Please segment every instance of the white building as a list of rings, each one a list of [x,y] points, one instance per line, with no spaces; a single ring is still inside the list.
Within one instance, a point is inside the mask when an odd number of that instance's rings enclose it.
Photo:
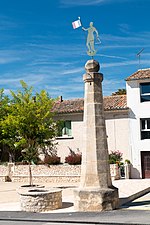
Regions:
[[[133,177],[135,177],[150,178],[150,69],[144,69],[136,72],[126,79],[127,99],[127,104],[129,108],[129,133],[130,137],[129,141],[130,145],[130,157],[133,167],[132,171]]]
[[[136,72],[130,76],[126,80],[126,85],[127,95],[123,95],[113,96],[104,97],[104,107],[106,126],[107,133],[108,139],[108,147],[109,151],[118,150],[123,153],[123,160],[127,159],[131,161],[131,178],[150,178],[150,69],[144,69]],[[56,103],[54,110],[58,112],[56,119],[60,119],[64,121],[63,127],[61,135],[57,138],[58,144],[57,151],[58,149],[58,154],[62,159],[63,162],[65,157],[69,154],[69,147],[74,151],[78,150],[82,152],[83,146],[83,114],[84,100],[82,99],[62,100],[62,99]]]

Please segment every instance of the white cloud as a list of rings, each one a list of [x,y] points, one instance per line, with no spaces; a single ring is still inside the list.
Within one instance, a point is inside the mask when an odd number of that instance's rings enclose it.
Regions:
[[[83,84],[83,74],[81,74],[76,77],[71,79],[71,81],[72,81],[74,85]]]
[[[119,24],[119,27],[120,31],[126,34],[129,34],[130,30],[130,28],[129,24],[124,24],[126,23],[122,24]]]
[[[61,0],[61,2],[60,0],[61,4],[71,6],[80,6],[95,5],[100,4],[112,1],[110,0],[91,0],[93,1],[89,0],[82,0],[78,1],[70,0]]]
[[[125,88],[125,82],[122,78],[122,80],[118,79],[120,80],[113,79],[109,79],[111,80],[104,80],[103,83],[103,96],[109,96],[114,92],[118,90],[120,88]]]
[[[75,68],[77,67],[70,69],[69,70],[65,70],[62,72],[60,73],[63,74],[67,74],[65,75],[69,74],[82,73],[84,69],[83,67]]]
[[[75,96],[81,96],[81,92],[83,94],[84,87],[83,83],[76,85],[75,85],[71,83],[69,84],[63,84],[55,86],[51,85],[46,85],[46,89],[49,93],[52,96],[56,97],[60,95],[65,99],[75,98]]]
[[[135,60],[131,60],[133,61],[125,61],[121,62],[109,63],[103,63],[102,62],[101,67],[105,68],[112,67],[125,66],[133,65],[137,64],[137,61]]]
[[[30,73],[22,73],[21,75],[10,73],[6,73],[8,74],[3,74],[0,76],[4,78],[0,78],[0,86],[4,85],[8,87],[9,86],[13,88],[15,88],[19,86],[20,86],[20,80],[24,80],[26,82],[30,85],[36,84],[41,82],[43,80],[43,76],[42,75],[38,76],[36,74]]]
[[[101,54],[97,54],[97,56],[107,57],[108,58],[121,59],[128,59],[125,57],[117,56],[111,55]]]
[[[0,64],[5,64],[10,63],[21,60],[19,57],[0,57]]]
[[[1,32],[2,30],[6,30],[10,29],[8,30],[16,28],[18,26],[14,21],[13,23],[12,18],[6,17],[8,16],[0,15],[0,28]]]
[[[14,51],[12,50],[0,50],[0,64],[5,64],[21,60],[20,54],[21,56],[20,51],[18,53],[15,49]]]
[[[12,86],[17,83],[20,83],[18,82],[22,79],[20,78],[1,78],[0,81],[0,85],[6,85],[7,83],[7,85],[11,84]],[[9,76],[12,77],[12,74]]]
[[[131,60],[119,62],[111,63],[103,63],[102,62],[101,67],[106,68],[112,67],[127,66],[134,65],[138,65],[138,59],[136,60]],[[149,65],[150,61],[150,60],[141,60],[141,65]]]
[[[129,1],[132,2],[130,1],[134,2],[132,1],[139,1],[137,0],[81,0],[77,1],[71,0],[60,0],[61,5],[65,7],[69,7],[80,6],[86,6],[99,5],[113,3],[111,4],[116,3],[121,3]]]
[[[119,43],[121,47],[124,46],[129,45],[127,46],[132,46],[134,44],[135,47],[136,43],[139,43],[137,44],[141,43],[145,45],[146,44],[148,44],[150,47],[149,35],[150,37],[150,32],[140,33],[141,32],[137,33],[132,32],[128,33],[128,36],[116,36],[108,34],[103,34],[102,37],[102,44],[104,39],[105,43],[107,41],[113,43],[114,47],[118,47],[116,45],[117,41]]]

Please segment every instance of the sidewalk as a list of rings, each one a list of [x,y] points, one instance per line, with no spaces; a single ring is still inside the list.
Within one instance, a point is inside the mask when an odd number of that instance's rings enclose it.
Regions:
[[[118,188],[119,192],[120,204],[120,206],[128,202],[140,197],[145,194],[149,192],[150,192],[150,179],[120,179],[122,180],[117,180],[113,181],[113,185]],[[0,182],[0,211],[20,211],[19,195],[18,195],[16,190],[23,184],[21,183],[4,182]],[[73,192],[74,188],[77,188],[77,186],[70,186],[62,184],[54,184],[53,187],[58,187],[62,188],[62,197],[63,205],[62,209],[52,210],[54,211],[50,211],[47,213],[55,213],[70,212],[74,212],[73,201],[74,203],[74,197]],[[44,187],[52,187],[52,184],[44,183],[46,184],[41,184],[46,186]]]

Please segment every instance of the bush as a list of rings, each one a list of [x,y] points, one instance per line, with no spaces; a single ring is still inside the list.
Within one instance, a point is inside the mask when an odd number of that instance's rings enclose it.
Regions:
[[[44,161],[43,161],[45,164],[54,165],[60,164],[60,157],[59,157],[55,155],[46,155]]]
[[[123,154],[117,150],[118,151],[111,151],[111,153],[109,155],[109,163],[112,164],[116,164],[120,165],[121,159],[122,161],[122,156]]]
[[[127,159],[126,158],[125,163],[130,164],[131,164],[130,160]]]
[[[71,153],[66,157],[65,158],[65,162],[69,164],[70,165],[80,165],[81,163],[82,157],[81,153]]]

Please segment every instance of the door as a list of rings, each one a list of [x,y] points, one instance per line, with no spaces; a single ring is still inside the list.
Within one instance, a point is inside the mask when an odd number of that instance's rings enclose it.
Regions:
[[[145,152],[141,152],[141,158],[142,172],[142,178],[150,178],[150,151],[143,151]]]

